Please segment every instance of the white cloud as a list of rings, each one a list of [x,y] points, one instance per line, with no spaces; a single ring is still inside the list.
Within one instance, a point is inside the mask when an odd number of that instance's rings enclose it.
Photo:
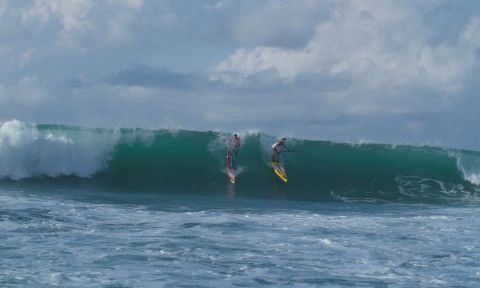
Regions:
[[[69,1],[55,0],[34,0],[33,5],[22,14],[22,21],[24,24],[31,20],[38,20],[43,23],[45,23],[53,17],[59,20],[62,27],[58,34],[58,40],[60,45],[73,48],[81,48],[81,38],[90,31],[94,30],[95,26],[88,17],[89,13],[94,6],[94,2],[90,0],[73,0]]]
[[[320,89],[317,104],[330,104],[337,110],[352,114],[397,113],[440,109],[449,104],[448,100],[463,90],[466,76],[476,65],[476,53],[480,40],[479,20],[474,17],[457,42],[452,44],[442,43],[438,45],[431,45],[427,38],[428,34],[421,15],[414,2],[398,1],[373,1],[337,1],[329,21],[322,21],[317,25],[315,35],[304,47],[297,49],[289,49],[261,46],[251,49],[239,49],[229,57],[212,68],[210,72],[211,79],[237,84],[244,82],[258,74],[269,71],[278,77],[284,83],[293,84],[301,77],[312,75],[319,78],[332,80],[340,74],[350,77],[352,81],[339,92],[331,93]]]
[[[275,71],[279,78],[286,82],[291,82],[304,71],[310,70],[307,66],[311,65],[310,60],[312,60],[309,54],[303,50],[293,50],[268,47],[258,47],[254,49],[246,49],[242,48],[238,50],[226,60],[221,62],[214,67],[210,76],[211,80],[221,80],[230,83],[234,83],[238,81],[242,81],[245,77],[269,70]]]
[[[31,6],[22,13],[22,23],[26,25],[39,23],[43,25],[55,20],[60,24],[61,28],[57,35],[57,44],[63,47],[83,50],[89,44],[96,34],[106,34],[108,40],[124,42],[129,40],[131,32],[129,27],[133,20],[133,14],[141,10],[143,6],[143,0],[122,0],[114,1],[72,0],[68,1],[60,0],[34,0]],[[110,11],[107,14],[101,13],[102,10]],[[103,14],[99,17],[98,13]]]
[[[434,136],[443,131],[447,121],[466,128],[479,117],[475,108],[478,101],[475,77],[478,64],[477,50],[480,45],[480,17],[469,18],[480,10],[480,4],[449,1],[333,0],[281,0],[247,1],[235,0],[207,1],[203,3],[168,0],[32,0],[24,1],[0,0],[0,82],[0,113],[5,120],[11,117],[32,121],[114,126],[149,126],[163,119],[171,119],[187,128],[259,128],[273,134],[285,129],[309,131],[312,137],[330,135],[355,135],[365,137],[406,131],[411,134],[428,132]],[[106,77],[136,64],[151,68],[149,73],[117,73],[113,82],[103,81]],[[204,74],[214,60],[219,62],[208,70],[211,79],[223,82],[204,83]],[[176,71],[169,78],[165,71]]]

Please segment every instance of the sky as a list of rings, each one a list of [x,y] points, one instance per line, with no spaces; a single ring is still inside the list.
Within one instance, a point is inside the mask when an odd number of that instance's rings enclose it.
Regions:
[[[272,135],[336,141],[423,144],[480,150],[480,138],[478,130],[480,99],[479,95],[480,2],[475,0],[451,1],[445,0],[401,1],[379,0],[265,0],[261,1],[239,0],[23,0],[0,0],[0,122],[14,119],[34,123],[52,123],[93,127],[130,127],[236,131],[262,131]]]

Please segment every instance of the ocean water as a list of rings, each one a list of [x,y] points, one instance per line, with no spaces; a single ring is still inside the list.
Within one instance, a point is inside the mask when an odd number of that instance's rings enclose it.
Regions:
[[[270,146],[275,139],[263,133],[242,133],[243,145],[236,159],[237,185],[229,184],[224,166],[227,134],[208,132],[126,129],[97,129],[50,125],[34,125],[14,120],[0,124],[0,287],[375,287],[477,287],[480,283],[479,196],[480,153],[434,147],[415,147],[406,145],[354,144],[288,139],[289,147],[304,153],[282,154],[281,158],[289,176],[289,183],[281,183],[269,168]]]

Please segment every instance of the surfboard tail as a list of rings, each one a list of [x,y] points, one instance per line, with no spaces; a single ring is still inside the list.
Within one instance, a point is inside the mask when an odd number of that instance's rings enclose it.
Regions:
[[[272,162],[272,167],[275,173],[280,179],[286,183],[287,181],[288,183],[288,178],[286,172],[284,168],[281,164],[282,163],[277,162],[273,161],[275,162]]]

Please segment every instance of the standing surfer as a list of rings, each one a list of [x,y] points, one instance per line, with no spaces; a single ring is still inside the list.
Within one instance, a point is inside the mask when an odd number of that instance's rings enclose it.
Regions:
[[[287,146],[285,144],[286,138],[282,138],[276,142],[272,145],[272,162],[274,162],[278,163],[279,162],[280,150],[279,146],[284,146],[287,150],[287,151],[289,150]]]
[[[241,141],[237,134],[234,134],[233,139],[232,137],[233,149],[236,157],[238,154],[238,153],[241,143]]]
[[[233,151],[235,154],[235,156],[237,156],[239,147],[240,147],[240,139],[237,134],[236,135],[235,133],[230,142],[225,141],[227,146],[226,159],[226,166],[227,172],[229,179],[232,184],[235,184],[236,177],[235,172],[234,165],[233,156],[231,152],[231,148],[233,145]]]

